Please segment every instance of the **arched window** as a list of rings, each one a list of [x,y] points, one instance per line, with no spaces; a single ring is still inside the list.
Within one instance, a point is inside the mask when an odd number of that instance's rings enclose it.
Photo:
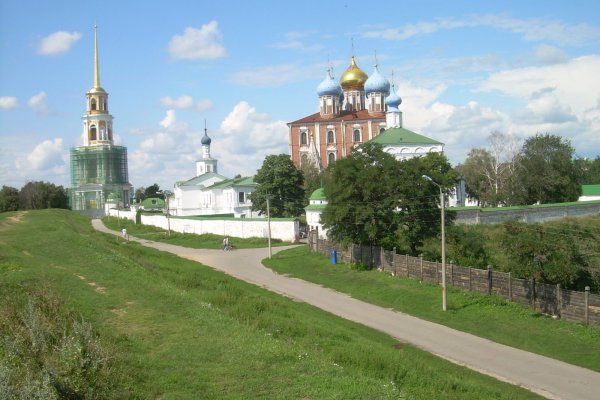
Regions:
[[[302,131],[300,134],[300,144],[303,145],[307,145],[308,143],[307,133],[306,131]]]
[[[384,132],[385,130],[385,128],[384,127],[380,127],[379,132],[380,134]]]
[[[328,165],[332,165],[330,164],[334,163],[335,159],[335,153],[329,153],[328,156]]]
[[[331,130],[327,132],[327,143],[330,144],[334,143],[334,132]]]
[[[90,132],[89,136],[90,140],[97,140],[97,134],[96,125],[92,125],[91,124],[89,133]]]
[[[97,106],[96,99],[91,99],[90,108],[92,110],[96,110],[97,108]]]
[[[107,104],[106,99],[104,99],[103,104],[103,110],[106,111],[107,111]]]
[[[355,129],[353,132],[353,141],[356,142],[360,142],[361,140],[361,133],[359,129]]]

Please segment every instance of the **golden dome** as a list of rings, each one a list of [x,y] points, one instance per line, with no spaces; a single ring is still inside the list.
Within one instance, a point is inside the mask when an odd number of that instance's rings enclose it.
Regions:
[[[367,74],[356,65],[355,57],[352,55],[351,64],[347,69],[342,75],[340,80],[340,84],[344,90],[352,89],[357,90],[364,90],[364,85],[368,78]]]

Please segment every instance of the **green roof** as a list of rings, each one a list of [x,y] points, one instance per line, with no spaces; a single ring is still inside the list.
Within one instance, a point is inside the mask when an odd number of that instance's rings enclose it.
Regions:
[[[582,195],[585,196],[600,196],[600,184],[597,184],[593,185],[582,185]]]
[[[236,186],[257,186],[257,184],[253,181],[253,177],[242,177],[240,178],[227,179],[216,183],[208,187],[208,188],[212,189],[217,188],[226,188]]]
[[[385,145],[443,145],[443,143],[437,141],[403,128],[389,128],[373,138],[369,142]]]
[[[305,207],[304,206],[304,210],[323,210],[328,206],[325,204],[312,204]]]
[[[323,188],[319,188],[312,193],[310,197],[310,200],[326,200],[326,197],[324,193],[324,189]]]
[[[146,209],[153,209],[164,208],[165,204],[164,200],[159,198],[147,198],[142,201],[142,206]]]

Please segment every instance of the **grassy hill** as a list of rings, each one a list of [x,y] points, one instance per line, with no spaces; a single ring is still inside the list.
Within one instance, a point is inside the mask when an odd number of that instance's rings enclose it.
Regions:
[[[0,345],[0,398],[37,398],[242,399],[262,398],[293,399],[396,399],[400,398],[421,399],[506,399],[537,398],[533,394],[447,362],[374,331],[229,277],[202,265],[93,231],[89,220],[63,209],[0,214],[0,334],[4,339]]]

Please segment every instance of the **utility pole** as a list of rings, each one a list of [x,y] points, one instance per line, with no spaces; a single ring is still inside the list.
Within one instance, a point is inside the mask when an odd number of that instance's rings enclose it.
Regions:
[[[421,176],[432,183],[439,188],[440,196],[441,222],[441,247],[442,269],[442,305],[443,311],[447,311],[447,298],[446,275],[446,268],[445,241],[445,203],[444,192],[441,185],[437,183],[430,177],[426,175]]]

